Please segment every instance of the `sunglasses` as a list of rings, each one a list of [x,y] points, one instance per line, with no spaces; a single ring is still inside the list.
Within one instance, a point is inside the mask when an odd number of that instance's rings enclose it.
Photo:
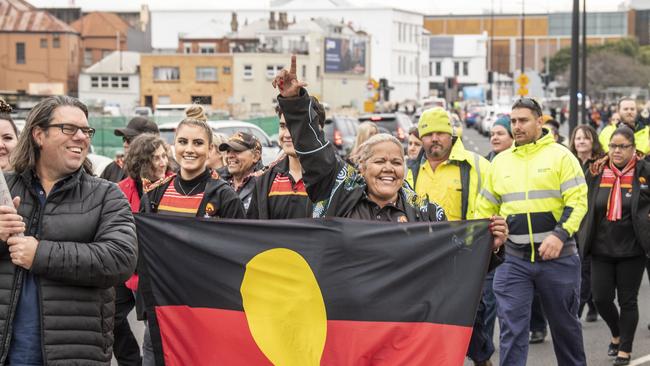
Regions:
[[[524,107],[525,108],[533,110],[538,116],[542,116],[543,114],[541,106],[535,99],[526,97],[525,98],[521,98],[519,99],[513,104],[512,109]]]

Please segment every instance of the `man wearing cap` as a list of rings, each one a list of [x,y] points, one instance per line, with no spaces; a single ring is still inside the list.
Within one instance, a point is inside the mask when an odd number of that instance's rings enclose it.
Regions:
[[[257,138],[249,133],[239,132],[229,138],[228,141],[219,146],[219,151],[226,153],[226,161],[228,173],[221,177],[230,184],[233,189],[237,192],[247,212],[255,186],[255,172],[263,168],[261,161],[262,148],[261,144]]]
[[[123,141],[124,155],[128,154],[129,145],[132,140],[139,135],[145,133],[159,134],[158,126],[152,121],[144,117],[136,116],[129,121],[128,125],[124,128],[115,129],[113,133],[117,136],[121,136]],[[116,160],[112,162],[105,168],[100,177],[115,183],[118,183],[127,177],[123,169],[123,160]]]
[[[408,165],[407,181],[420,197],[428,197],[429,201],[438,203],[445,210],[448,220],[464,220],[473,218],[475,214],[475,201],[482,187],[484,176],[489,168],[489,162],[484,158],[465,149],[461,139],[456,134],[452,127],[448,112],[438,106],[423,112],[418,123],[418,131],[424,147],[418,158]],[[468,351],[468,356],[478,365],[490,365],[490,358],[494,351],[494,347],[491,337],[487,337],[484,333],[482,315],[483,309],[480,305]]]

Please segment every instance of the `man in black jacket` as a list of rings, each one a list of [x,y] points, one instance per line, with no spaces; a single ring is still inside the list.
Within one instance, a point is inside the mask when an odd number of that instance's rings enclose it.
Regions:
[[[249,219],[287,219],[312,217],[313,205],[307,194],[302,176],[302,167],[295,150],[291,136],[287,127],[283,113],[278,105],[276,112],[279,118],[279,131],[278,138],[284,154],[281,158],[269,166],[264,173],[256,178],[255,187],[247,214]],[[323,106],[313,97],[313,111],[319,115],[320,126],[322,130],[325,119],[325,111]]]
[[[15,207],[5,204],[0,206],[0,290],[3,294],[0,298],[0,365],[110,365],[113,339],[114,286],[125,281],[136,267],[137,245],[134,222],[128,202],[116,185],[88,174],[92,171],[87,156],[94,130],[88,126],[86,106],[74,98],[63,96],[46,98],[32,109],[12,157],[15,173],[7,174],[6,181]]]

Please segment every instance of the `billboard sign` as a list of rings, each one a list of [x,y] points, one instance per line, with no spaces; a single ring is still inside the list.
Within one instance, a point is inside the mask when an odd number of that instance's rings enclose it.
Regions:
[[[355,74],[360,75],[366,73],[366,40],[362,38],[325,38],[325,49],[324,72],[329,73],[336,73]]]

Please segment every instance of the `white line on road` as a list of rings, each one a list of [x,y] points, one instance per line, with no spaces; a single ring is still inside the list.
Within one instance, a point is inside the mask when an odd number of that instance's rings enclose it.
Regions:
[[[635,359],[630,362],[629,366],[633,366],[642,365],[648,363],[650,363],[650,354],[642,357],[638,358]]]

